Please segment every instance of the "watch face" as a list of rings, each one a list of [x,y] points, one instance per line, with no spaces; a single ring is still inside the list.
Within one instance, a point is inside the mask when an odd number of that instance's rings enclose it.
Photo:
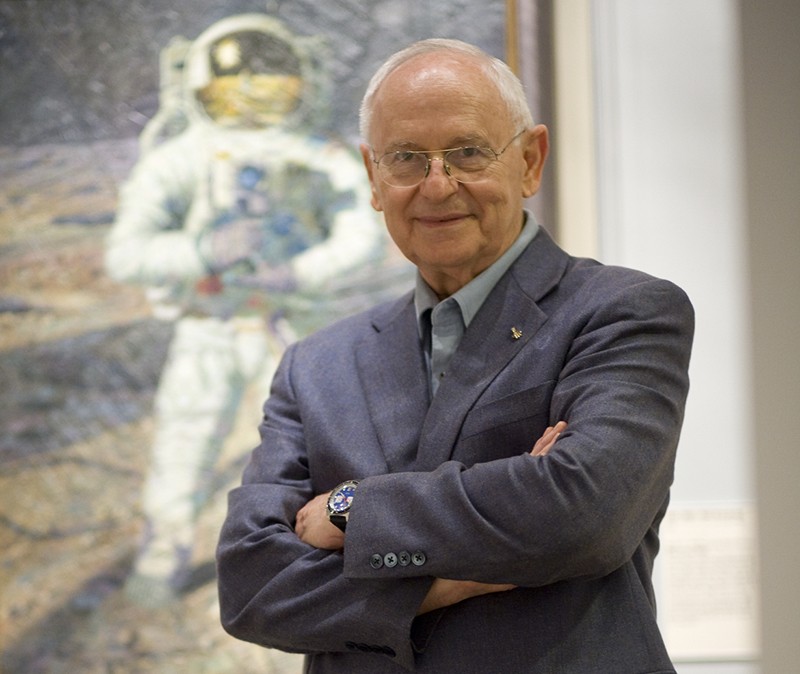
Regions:
[[[329,503],[331,511],[335,513],[343,513],[348,511],[352,502],[356,486],[355,484],[346,484],[332,494]]]

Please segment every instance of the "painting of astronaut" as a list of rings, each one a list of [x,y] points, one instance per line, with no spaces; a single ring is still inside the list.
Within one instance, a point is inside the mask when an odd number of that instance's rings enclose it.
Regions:
[[[0,672],[300,672],[302,659],[235,641],[218,626],[213,555],[227,490],[235,484],[257,438],[256,428],[274,367],[286,345],[332,320],[409,289],[413,272],[387,239],[357,154],[357,108],[367,80],[384,57],[412,40],[431,36],[460,37],[504,57],[507,3],[503,0],[453,0],[447,3],[334,0],[322,3],[311,0],[109,0],[93,3],[76,0],[0,0],[0,72],[4,93],[0,121]]]

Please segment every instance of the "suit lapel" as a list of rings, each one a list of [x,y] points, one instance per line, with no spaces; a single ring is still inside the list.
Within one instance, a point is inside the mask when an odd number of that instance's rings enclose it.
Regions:
[[[568,256],[556,246],[544,231],[540,231],[536,238],[501,279],[469,326],[450,364],[448,374],[440,384],[438,391],[432,402],[424,423],[415,470],[432,471],[441,463],[450,459],[465,418],[477,400],[496,377],[528,343],[548,318],[535,303],[556,284],[565,271]]]
[[[418,329],[412,301],[408,295],[385,320],[377,320],[374,324],[375,331],[367,336],[359,345],[357,356],[358,369],[368,409],[390,472],[411,470],[416,456],[420,434],[429,404],[429,387],[423,353],[419,342]]]
[[[451,457],[465,418],[478,399],[497,376],[532,339],[548,318],[536,303],[556,285],[566,270],[569,256],[555,244],[543,229],[498,283],[469,326],[434,399],[430,400],[428,377],[420,344],[412,294],[408,294],[374,320],[373,330],[358,344],[357,367],[368,411],[390,472],[415,470],[431,471]]]

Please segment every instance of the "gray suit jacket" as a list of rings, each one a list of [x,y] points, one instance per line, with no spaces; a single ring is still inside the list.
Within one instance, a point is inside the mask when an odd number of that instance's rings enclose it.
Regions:
[[[232,492],[217,554],[222,624],[235,637],[307,655],[307,672],[341,672],[528,673],[626,674],[673,671],[656,625],[651,573],[658,546],[658,527],[666,509],[688,384],[687,372],[693,329],[693,310],[685,294],[673,284],[633,271],[568,256],[542,230],[493,290],[466,332],[435,398],[431,400],[411,295],[335,324],[288,349],[277,374],[260,429],[262,440],[244,474],[243,485]],[[301,542],[292,531],[296,511],[311,498],[347,479],[360,479],[342,553],[318,550]],[[516,584],[518,589],[474,598],[415,619],[414,615],[434,577]],[[562,419],[570,425],[546,458],[527,454],[546,426]]]

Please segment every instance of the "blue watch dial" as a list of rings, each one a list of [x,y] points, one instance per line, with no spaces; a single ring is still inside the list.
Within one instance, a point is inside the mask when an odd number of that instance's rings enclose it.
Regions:
[[[330,505],[331,510],[336,513],[341,513],[345,512],[349,509],[353,499],[356,487],[356,484],[346,484],[336,491],[333,495]]]

